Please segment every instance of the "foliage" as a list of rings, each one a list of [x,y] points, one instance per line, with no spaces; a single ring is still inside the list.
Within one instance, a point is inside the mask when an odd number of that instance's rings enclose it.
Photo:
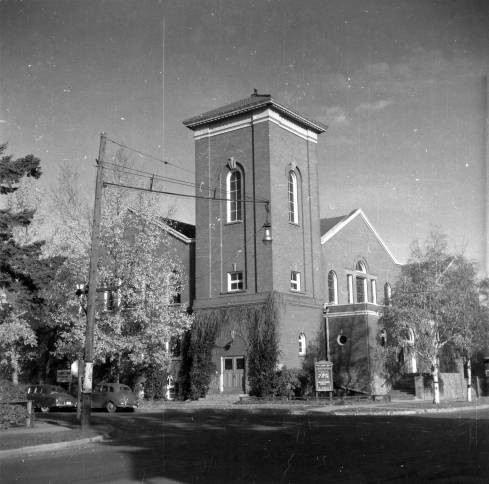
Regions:
[[[108,362],[114,379],[118,379],[122,368],[148,368],[157,367],[163,372],[169,363],[168,343],[173,337],[178,337],[190,326],[192,319],[181,304],[174,304],[173,299],[180,291],[185,282],[186,275],[181,262],[170,249],[171,238],[165,228],[165,220],[158,215],[159,208],[155,197],[118,188],[106,188],[103,198],[103,209],[101,229],[101,245],[103,249],[99,261],[99,279],[97,289],[100,295],[97,302],[94,335],[94,353],[96,362],[100,364]],[[79,301],[75,296],[75,285],[87,282],[88,254],[89,242],[79,238],[88,236],[90,231],[86,229],[77,234],[71,233],[79,227],[74,223],[77,205],[72,199],[78,196],[77,188],[69,188],[60,206],[64,219],[73,221],[66,228],[66,234],[56,234],[61,250],[69,251],[73,245],[73,255],[62,270],[58,272],[57,284],[61,297],[54,294],[52,304],[52,322],[58,333],[58,338],[55,352],[57,356],[74,358],[80,349],[84,346],[85,320],[84,308],[86,303],[83,291]],[[131,184],[132,175],[128,175],[131,161],[120,151],[117,156],[118,168],[104,174],[104,180],[124,185]]]
[[[276,378],[276,370],[279,354],[279,342],[277,329],[280,309],[278,297],[275,293],[271,293],[264,306],[261,310],[256,311],[253,316],[248,321],[248,326],[247,330],[248,336],[248,380],[250,387],[250,395],[260,397],[273,395],[274,389],[277,385]]]
[[[43,295],[48,289],[54,272],[62,261],[60,257],[47,258],[42,256],[43,241],[37,240],[40,231],[32,229],[35,209],[38,204],[38,196],[35,185],[28,180],[36,180],[41,176],[40,160],[32,155],[16,159],[9,155],[3,155],[7,145],[0,145],[0,194],[6,196],[5,208],[0,209],[0,303],[0,362],[9,368],[13,381],[17,383],[22,367],[22,362],[34,355],[29,349],[36,345],[36,331],[43,327],[45,320],[45,303]]]
[[[25,350],[29,347],[35,347],[37,344],[35,333],[27,321],[16,315],[11,311],[7,311],[6,315],[3,319],[0,325],[0,364],[11,369],[14,374],[21,372],[21,360],[26,357]]]
[[[203,311],[198,313],[192,326],[190,340],[190,346],[187,355],[189,362],[190,370],[189,374],[190,380],[190,387],[186,396],[192,399],[197,399],[205,396],[208,390],[211,379],[211,375],[215,370],[215,366],[212,362],[212,352],[219,329],[222,324],[222,313],[218,310],[212,310],[210,311]]]
[[[273,391],[273,395],[277,397],[292,397],[301,396],[302,392],[302,374],[301,370],[295,369],[288,369],[285,366],[276,373]]]
[[[160,367],[150,367],[145,370],[144,393],[146,398],[151,399],[163,399],[165,396],[165,389],[167,381],[167,374],[161,371]]]
[[[438,382],[439,361],[444,347],[452,345],[468,356],[478,349],[482,335],[486,330],[486,316],[479,303],[478,285],[475,268],[464,256],[448,254],[446,237],[434,229],[422,247],[418,242],[414,244],[409,262],[402,269],[401,277],[392,292],[392,305],[386,309],[383,320],[388,333],[389,345],[399,348],[407,348],[419,358],[427,363],[433,373],[435,402],[439,403]]]

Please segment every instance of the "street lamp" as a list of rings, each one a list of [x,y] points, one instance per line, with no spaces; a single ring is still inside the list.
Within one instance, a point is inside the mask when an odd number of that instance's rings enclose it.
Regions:
[[[269,213],[270,209],[269,206],[269,202],[267,202],[265,206],[266,212],[266,220],[263,226],[264,230],[264,232],[263,243],[267,245],[271,243],[273,239],[272,240],[272,235],[271,224],[269,218]]]

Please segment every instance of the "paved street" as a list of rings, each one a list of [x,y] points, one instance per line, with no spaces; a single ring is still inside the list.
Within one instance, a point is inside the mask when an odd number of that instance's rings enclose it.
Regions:
[[[183,411],[176,410],[154,413],[93,414],[94,425],[111,424],[114,429],[110,441],[85,447],[16,458],[0,461],[0,482],[4,483],[133,482],[228,483],[233,482],[252,483],[303,482],[374,483],[378,482],[401,483],[439,482],[444,483],[486,483],[489,477],[489,410],[424,416],[370,417],[344,417],[315,413],[292,415],[280,412],[194,409]],[[70,414],[51,414],[49,418],[72,419]]]

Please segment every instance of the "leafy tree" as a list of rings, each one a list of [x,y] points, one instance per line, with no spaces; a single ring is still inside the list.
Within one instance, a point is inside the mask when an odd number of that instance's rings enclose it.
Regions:
[[[104,191],[101,236],[101,245],[103,249],[99,262],[99,277],[94,346],[95,361],[109,364],[111,377],[117,380],[125,367],[130,371],[147,368],[158,368],[163,372],[168,365],[170,356],[169,343],[173,338],[178,337],[190,326],[191,318],[180,304],[173,304],[185,281],[184,267],[169,249],[170,237],[164,226],[166,222],[158,214],[159,208],[157,202],[153,197],[119,188],[109,188]],[[68,251],[71,246],[76,246],[76,251],[64,270],[59,272],[58,282],[61,293],[66,294],[66,303],[54,302],[53,321],[59,332],[56,355],[74,357],[84,345],[85,317],[76,307],[78,303],[75,297],[76,284],[85,283],[88,270],[88,244],[79,237],[89,235],[88,231],[73,234],[69,231],[77,226],[68,225],[66,229],[66,236],[57,238]],[[117,159],[119,166],[113,172],[105,171],[104,180],[123,184],[135,184],[134,179],[127,168],[131,162],[120,152]],[[67,217],[67,207],[76,208],[76,202],[69,205],[59,205],[64,210],[63,217]],[[77,190],[69,187],[69,197]]]
[[[39,325],[42,320],[43,306],[42,290],[49,284],[52,272],[52,267],[58,260],[46,260],[41,257],[43,242],[29,236],[28,228],[32,223],[35,210],[26,202],[30,184],[25,184],[26,179],[37,179],[41,176],[40,160],[32,155],[16,159],[11,155],[5,155],[6,145],[0,145],[0,194],[6,198],[0,212],[0,288],[2,295],[0,314],[0,362],[10,370],[13,383],[18,382],[22,359],[29,356],[28,348],[37,344],[33,328]]]
[[[418,242],[413,245],[410,260],[402,269],[401,276],[392,293],[392,305],[385,311],[384,320],[389,336],[389,344],[401,348],[407,346],[417,357],[429,365],[433,379],[434,403],[438,404],[440,400],[439,387],[439,365],[442,352],[447,345],[459,349],[468,362],[479,346],[480,336],[485,330],[485,319],[478,301],[478,285],[474,266],[461,255],[448,254],[446,237],[434,228],[422,247]]]

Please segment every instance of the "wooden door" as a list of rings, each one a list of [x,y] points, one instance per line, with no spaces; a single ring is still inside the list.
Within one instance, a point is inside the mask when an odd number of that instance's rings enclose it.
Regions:
[[[227,393],[240,393],[244,392],[245,386],[245,360],[243,356],[235,356],[231,357],[223,357],[223,390]]]

